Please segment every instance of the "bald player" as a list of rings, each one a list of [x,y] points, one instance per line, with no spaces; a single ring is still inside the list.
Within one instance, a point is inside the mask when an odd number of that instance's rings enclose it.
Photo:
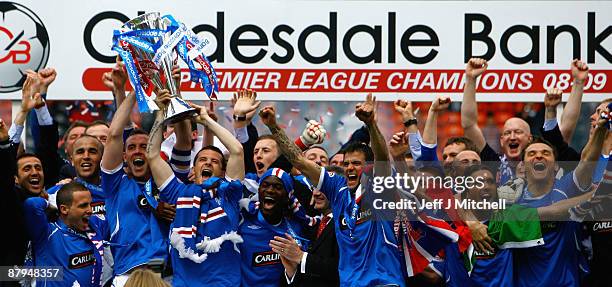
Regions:
[[[515,177],[514,172],[517,165],[520,161],[520,155],[533,138],[528,123],[522,119],[514,117],[507,120],[504,125],[500,138],[500,142],[503,154],[499,155],[486,143],[485,138],[477,123],[478,115],[476,97],[476,81],[478,77],[486,71],[488,65],[486,60],[477,58],[471,58],[466,65],[466,83],[464,89],[463,103],[461,109],[461,123],[464,130],[464,135],[472,141],[480,153],[480,157],[483,162],[500,162],[497,177],[498,183],[502,184]]]

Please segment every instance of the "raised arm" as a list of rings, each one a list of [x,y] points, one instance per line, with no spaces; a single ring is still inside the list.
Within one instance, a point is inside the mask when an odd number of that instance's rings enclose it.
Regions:
[[[39,157],[43,164],[43,170],[45,177],[45,186],[49,188],[59,181],[60,177],[59,167],[63,165],[58,150],[59,134],[55,123],[44,101],[37,99],[39,102],[34,104],[36,117],[36,121],[38,128],[38,139],[34,141],[36,153]],[[34,74],[38,80],[38,90],[41,94],[46,94],[49,87],[54,81],[57,75],[55,68],[45,68]]]
[[[428,113],[426,122],[423,133],[423,141],[425,144],[432,145],[437,144],[437,121],[438,113],[447,110],[450,105],[451,99],[447,97],[442,97],[438,96],[432,103]]]
[[[394,107],[396,111],[400,113],[405,130],[407,135],[409,147],[409,151],[414,159],[418,159],[421,155],[421,150],[422,146],[420,133],[418,128],[416,116],[412,109],[412,103],[401,99],[399,99],[394,102]]]
[[[591,198],[594,192],[589,192],[584,194],[571,198],[557,202],[551,205],[537,208],[538,214],[541,221],[557,221],[566,220],[570,217],[569,209]]]
[[[385,140],[377,124],[376,117],[376,111],[377,107],[376,98],[370,94],[366,95],[366,101],[360,104],[356,105],[356,110],[355,114],[359,120],[361,120],[366,126],[370,135],[370,145],[374,155],[374,161],[379,164],[375,165],[377,176],[391,175],[391,166],[388,164],[389,160],[389,154]]]
[[[111,90],[114,98],[116,110],[120,106],[125,99],[125,87],[127,80],[127,72],[125,71],[125,67],[120,56],[117,56],[116,63],[111,72],[107,72],[103,74],[102,80],[105,86]]]
[[[560,103],[562,99],[562,90],[553,88],[547,90],[544,101],[545,107],[545,121],[551,121],[556,119],[557,115],[557,107]],[[546,123],[545,128],[546,130]]]
[[[461,122],[464,132],[465,137],[470,138],[480,152],[483,150],[486,144],[484,136],[478,125],[478,115],[476,97],[476,80],[487,68],[488,64],[486,60],[477,58],[473,58],[468,61],[466,66],[465,79],[466,83],[464,89],[463,102],[461,108]]]
[[[21,107],[14,119],[9,131],[9,136],[12,143],[19,143],[23,132],[26,119],[29,112],[35,108],[39,108],[44,105],[44,102],[39,91],[39,80],[36,73],[31,71],[26,71],[27,76],[22,89],[22,98]]]
[[[170,94],[168,90],[161,90],[157,96],[156,102],[160,110],[156,111],[155,121],[150,132],[147,147],[146,154],[150,169],[156,186],[161,187],[173,174],[171,167],[160,157],[161,143],[163,139],[164,112],[167,107],[168,102],[170,98]]]
[[[101,167],[106,170],[112,170],[118,167],[123,161],[123,135],[124,129],[130,122],[130,114],[135,102],[135,97],[134,92],[131,92],[122,103],[117,110],[114,116],[109,129],[109,137],[108,137],[101,163]]]
[[[608,121],[607,119],[600,119],[597,124],[597,127],[582,151],[581,159],[575,170],[575,175],[580,188],[583,189],[590,186],[592,182],[592,178],[597,164],[604,141],[610,132],[607,127]],[[608,114],[608,110],[606,109],[605,113]]]
[[[306,159],[302,154],[300,149],[293,141],[289,139],[284,130],[279,127],[276,122],[276,114],[273,106],[266,106],[259,113],[263,123],[269,128],[279,147],[284,156],[288,159],[293,166],[302,172],[302,174],[308,178],[311,183],[316,187],[319,183],[319,179],[321,172],[321,167],[312,161]]]
[[[214,140],[215,134],[207,127],[205,127],[204,130],[203,141],[203,145],[201,146],[207,146],[212,145],[214,144]],[[216,122],[218,121],[218,117],[215,112],[215,106],[213,101],[211,101],[209,106],[206,110],[208,114],[208,116],[214,120]]]
[[[584,84],[588,77],[588,66],[583,62],[577,59],[574,59],[571,64],[571,73],[574,79],[570,96],[561,116],[561,122],[559,127],[565,141],[569,143],[570,142],[577,124],[580,114],[583,92],[584,88]]]
[[[226,174],[229,178],[243,180],[245,175],[244,162],[244,152],[241,144],[229,131],[224,128],[208,115],[205,107],[192,104],[190,105],[199,111],[199,116],[195,119],[198,123],[203,125],[218,137],[221,142],[228,150],[230,154],[227,164]]]
[[[256,113],[261,103],[260,101],[256,101],[257,93],[251,90],[238,90],[233,96],[232,100],[233,114],[234,120],[233,125],[236,137],[243,147],[244,157],[244,166],[245,172],[256,172],[255,164],[253,160],[253,151],[257,141],[258,135],[256,127],[252,124],[252,120]]]

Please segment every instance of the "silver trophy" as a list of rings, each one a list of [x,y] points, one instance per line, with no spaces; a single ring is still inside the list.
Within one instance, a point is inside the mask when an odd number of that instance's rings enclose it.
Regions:
[[[130,50],[133,58],[138,62],[138,66],[139,76],[148,78],[157,89],[166,89],[170,91],[171,95],[171,100],[164,113],[166,122],[177,122],[189,117],[197,116],[197,111],[189,106],[180,96],[178,84],[172,77],[173,58],[176,58],[174,51],[161,59],[160,64],[156,65],[153,60],[156,52],[151,52],[132,45]],[[123,30],[166,30],[169,23],[161,17],[159,12],[153,12],[144,14],[125,23],[122,27]],[[156,45],[166,43],[171,34],[168,32],[161,37],[150,38],[150,43]]]

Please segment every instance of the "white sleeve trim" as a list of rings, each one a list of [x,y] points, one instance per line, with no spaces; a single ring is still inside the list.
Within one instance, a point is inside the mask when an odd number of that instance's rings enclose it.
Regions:
[[[123,167],[123,162],[116,167],[116,168],[109,170],[108,170],[103,167],[102,168],[102,163],[101,166],[101,171],[107,174],[114,174],[121,170]]]
[[[302,274],[306,273],[306,264],[308,253],[306,252],[304,252],[300,263],[300,271]]]
[[[431,149],[436,149],[437,147],[437,143],[430,144],[426,143],[421,143],[421,145]]]
[[[175,177],[174,173],[173,175],[172,173],[164,182],[163,184],[158,187],[158,189],[160,192],[164,190],[170,183]]]
[[[325,175],[325,168],[322,167],[321,170],[319,177],[319,178],[316,189],[318,190],[322,190],[321,189]]]
[[[556,117],[551,119],[546,119],[544,122],[543,127],[544,131],[549,131],[554,129],[558,124]]]

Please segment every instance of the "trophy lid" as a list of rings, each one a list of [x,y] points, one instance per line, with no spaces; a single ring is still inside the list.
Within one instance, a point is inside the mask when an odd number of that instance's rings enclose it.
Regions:
[[[160,15],[160,12],[150,12],[145,14],[144,14],[130,20],[122,25],[122,28],[126,28],[132,30],[158,29],[166,29],[166,21],[163,21]]]

